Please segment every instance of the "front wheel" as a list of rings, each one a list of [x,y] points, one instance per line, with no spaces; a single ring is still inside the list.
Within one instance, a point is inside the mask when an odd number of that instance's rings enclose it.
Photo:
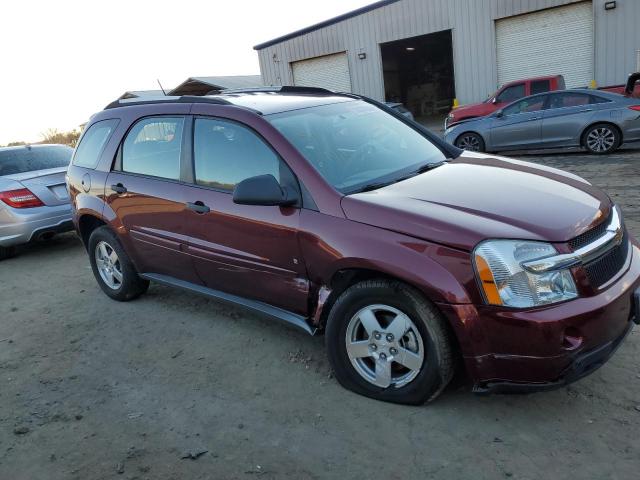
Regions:
[[[485,144],[483,138],[478,134],[471,132],[466,132],[461,135],[457,138],[455,142],[455,146],[463,150],[483,152],[485,151]]]
[[[362,395],[384,401],[416,405],[435,399],[451,380],[454,372],[454,359],[448,329],[440,313],[416,290],[399,282],[384,280],[372,280],[359,283],[346,290],[338,299],[330,311],[326,331],[326,344],[329,358],[337,379],[344,387]]]
[[[127,301],[138,297],[148,289],[149,282],[141,278],[136,271],[131,261],[114,233],[107,226],[102,226],[93,231],[88,241],[88,251],[93,272],[95,277],[104,293],[113,299],[120,301]]]
[[[598,155],[608,154],[614,151],[619,147],[621,138],[620,134],[616,128],[608,124],[598,124],[589,128],[584,135],[584,145],[590,153]]]

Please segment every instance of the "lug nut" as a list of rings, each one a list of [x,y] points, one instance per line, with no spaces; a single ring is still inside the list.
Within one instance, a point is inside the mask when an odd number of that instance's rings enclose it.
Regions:
[[[380,355],[380,359],[382,360],[386,360],[386,358],[387,358],[385,353],[381,353]]]
[[[370,344],[369,347],[372,351],[376,351],[377,350],[377,346],[374,344]]]
[[[378,332],[374,332],[374,337],[376,340],[380,340],[381,338],[381,334]]]
[[[391,354],[393,355],[397,354],[397,349],[395,348],[391,348],[390,351]]]
[[[394,336],[390,333],[386,335],[386,338],[388,342],[392,342],[394,340]]]

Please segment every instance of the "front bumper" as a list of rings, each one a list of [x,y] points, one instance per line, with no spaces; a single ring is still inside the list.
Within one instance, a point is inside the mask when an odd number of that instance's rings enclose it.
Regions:
[[[528,393],[553,390],[565,386],[578,380],[592,373],[606,363],[615,352],[633,328],[633,322],[630,321],[627,327],[621,336],[594,349],[575,356],[569,365],[556,381],[537,383],[521,383],[505,381],[487,382],[474,385],[473,392],[477,394],[506,393]],[[639,323],[638,317],[634,317],[634,322]],[[635,295],[640,297],[640,289]]]
[[[16,245],[24,244],[36,239],[41,235],[45,233],[60,233],[73,229],[71,207],[69,204],[55,206],[46,206],[24,209],[15,209],[10,207],[0,208],[0,246],[5,247],[10,247]]]
[[[466,369],[475,386],[473,390],[479,393],[504,392],[525,392],[552,389],[575,381],[591,373],[607,361],[632,328],[632,321],[640,322],[640,249],[633,243],[624,271],[615,282],[597,294],[542,308],[527,310],[511,310],[483,305],[457,305],[441,306],[442,311],[448,316],[456,332],[464,358]]]

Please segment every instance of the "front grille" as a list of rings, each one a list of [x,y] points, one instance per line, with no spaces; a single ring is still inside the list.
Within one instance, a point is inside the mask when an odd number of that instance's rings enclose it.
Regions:
[[[629,251],[630,244],[627,233],[625,229],[623,238],[621,244],[613,248],[600,257],[585,265],[584,268],[591,285],[596,289],[601,287],[613,278],[620,272],[624,265]]]
[[[600,237],[605,233],[607,227],[611,221],[611,214],[608,218],[595,227],[579,235],[568,242],[570,247],[574,251],[582,247],[591,243]]]

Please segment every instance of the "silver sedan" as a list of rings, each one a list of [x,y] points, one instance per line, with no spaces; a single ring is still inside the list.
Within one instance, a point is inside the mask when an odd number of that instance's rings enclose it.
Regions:
[[[48,238],[58,233],[72,229],[70,200],[66,187],[65,176],[73,151],[70,147],[59,145],[30,145],[26,146],[0,148],[0,260],[12,254],[15,246],[44,238]]]
[[[594,154],[605,154],[616,150],[621,144],[640,141],[640,99],[627,97],[618,94],[584,89],[574,89],[525,97],[488,116],[461,122],[445,130],[445,141],[467,150],[494,152],[508,150],[524,150],[569,147],[583,147]]]

